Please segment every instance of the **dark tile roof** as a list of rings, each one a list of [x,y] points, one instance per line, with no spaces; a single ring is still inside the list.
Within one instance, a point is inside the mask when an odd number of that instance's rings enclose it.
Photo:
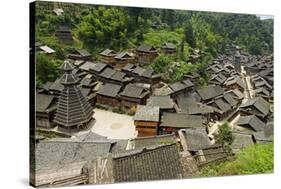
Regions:
[[[258,143],[262,143],[273,142],[273,135],[265,135],[267,134],[263,131],[258,131],[260,132],[255,132],[253,135],[253,137],[257,144]]]
[[[115,182],[132,182],[139,181],[158,180],[175,179],[182,178],[182,169],[180,161],[179,154],[176,144],[171,144],[169,145],[165,145],[135,150],[123,155],[121,154],[113,156],[113,174]]]
[[[91,70],[99,73],[100,72],[105,69],[108,65],[104,63],[100,62],[98,62],[94,64],[90,69]]]
[[[115,70],[115,72],[110,78],[110,79],[118,81],[123,81],[121,80],[125,79],[126,74],[120,71]]]
[[[187,128],[189,129],[180,130],[183,132],[185,141],[187,145],[189,151],[197,151],[209,146],[211,146],[211,142],[209,138],[205,129],[203,128],[197,129],[199,128]]]
[[[228,78],[224,84],[225,86],[229,86],[235,84],[236,84],[242,88],[245,89],[246,87],[242,79],[240,79],[242,78],[238,76],[235,76]]]
[[[54,96],[52,95],[48,95],[44,94],[36,93],[36,112],[46,112],[49,107],[50,109],[50,107],[54,100]]]
[[[104,78],[107,78],[108,79],[112,77],[112,76],[115,72],[115,70],[111,68],[106,68],[106,70],[105,68],[101,74],[100,72],[100,76]]]
[[[149,68],[145,70],[142,74],[143,77],[147,78],[151,78],[156,75],[157,75],[159,74],[155,74],[153,69],[149,69]]]
[[[90,86],[92,82],[92,79],[84,77],[80,82],[81,86]]]
[[[59,26],[58,30],[56,31],[61,32],[71,32],[69,27],[67,26]]]
[[[126,64],[122,69],[122,70],[127,71],[132,71],[133,69],[134,67],[135,69],[135,65],[134,65],[130,63]]]
[[[62,91],[64,87],[63,86],[61,83],[60,78],[59,78],[57,79],[56,79],[54,83],[50,86],[50,90],[57,91]]]
[[[222,112],[223,113],[227,112],[227,111],[231,110],[231,106],[227,103],[225,102],[220,98],[215,100],[214,101],[214,102],[217,106]]]
[[[76,51],[82,56],[91,56],[91,54],[85,49],[80,49]]]
[[[116,97],[121,89],[121,86],[116,84],[108,83],[107,83],[103,85],[97,93],[98,94],[111,97]]]
[[[91,160],[99,156],[107,155],[110,151],[111,143],[107,142],[81,142],[59,141],[43,141],[36,144],[35,153],[36,163],[35,168],[36,166],[36,171],[41,171],[53,169],[58,170],[66,166],[71,163],[80,162]]]
[[[233,133],[234,139],[233,143],[232,143],[231,147],[235,153],[236,152],[238,151],[238,150],[254,144],[253,140],[251,135],[239,133]]]
[[[122,52],[118,53],[115,57],[117,59],[128,59],[126,58],[132,59],[133,58],[133,54],[128,52]]]
[[[179,82],[176,82],[168,86],[174,91],[174,92],[182,90],[186,88],[186,87],[182,82],[178,81]]]
[[[238,99],[240,100],[244,98],[244,94],[239,90],[237,89],[233,89],[235,90],[230,90],[225,93],[230,94],[233,98]]]
[[[223,97],[226,102],[231,106],[233,106],[237,105],[238,102],[233,98],[231,94],[228,93],[223,96]]]
[[[116,52],[112,50],[108,49],[105,50],[100,53],[100,55],[107,56],[115,56],[116,54]]]
[[[187,78],[195,79],[201,76],[197,73],[195,72],[191,72],[193,73],[189,73],[184,76]]]
[[[173,49],[177,48],[176,47],[174,44],[170,43],[164,43],[161,48]]]
[[[254,115],[250,115],[248,116],[241,116],[236,124],[239,126],[250,126],[253,130],[258,131],[260,131],[264,130],[265,126],[266,126],[265,123],[262,122],[259,118]]]
[[[88,71],[94,67],[95,63],[88,61],[87,61],[78,68],[84,71]]]
[[[164,112],[162,118],[161,122],[160,127],[164,127],[183,128],[199,128],[204,127],[203,123],[204,121],[202,117],[203,116],[192,115],[184,114],[172,113]]]
[[[212,82],[218,84],[223,84],[226,80],[227,78],[222,74],[213,74],[211,77],[210,81],[208,82]]]
[[[159,96],[165,96],[170,95],[174,92],[173,91],[169,86],[164,86],[160,88],[154,90],[154,95]]]
[[[197,90],[197,91],[199,95],[202,99],[203,100],[209,100],[213,98],[223,94],[224,93],[223,89],[219,86],[214,86],[208,85],[210,86],[207,86],[203,88]]]
[[[184,113],[192,115],[208,114],[214,112],[213,108],[210,106],[200,103],[198,103],[194,97],[190,96],[185,97],[185,96],[181,95],[183,96],[178,96],[177,101],[177,103],[181,113]]]
[[[86,88],[82,87],[81,90],[82,93],[84,97],[86,97],[90,94],[91,90],[90,88]]]
[[[263,96],[268,97],[270,96],[270,92],[266,89],[263,87],[259,87],[261,88],[258,88],[254,90],[255,96],[259,96],[259,95]]]
[[[132,70],[132,73],[134,73],[140,76],[142,76],[142,75],[145,71],[145,69],[141,67],[137,66]]]
[[[186,87],[191,87],[195,85],[189,80],[191,79],[185,79],[181,81],[183,82],[181,83],[184,83]]]
[[[155,52],[156,50],[156,48],[152,46],[144,44],[143,44],[139,46],[138,46],[136,50],[136,51],[147,52]]]
[[[259,111],[260,111],[261,114],[266,115],[269,113],[269,106],[268,102],[261,97],[254,97],[256,98],[249,99],[243,104],[241,104],[239,108],[246,109],[252,106],[253,106]]]
[[[142,98],[149,93],[149,91],[142,87],[137,86],[133,84],[129,83],[130,84],[127,84],[123,91],[119,94],[122,96],[137,98]]]
[[[48,81],[44,84],[43,84],[42,88],[47,91],[49,91],[50,88],[53,84],[53,82]]]
[[[91,142],[104,141],[108,141],[108,142],[110,141],[106,139],[108,138],[104,136],[102,136],[91,131],[89,131],[89,132],[81,134],[81,135],[76,136],[77,140],[80,142]]]
[[[174,103],[171,97],[169,96],[151,96],[147,101],[147,105],[155,106],[159,106],[161,110],[162,109],[173,109],[174,107]]]
[[[146,147],[151,146],[167,144],[172,144],[177,142],[176,139],[176,135],[174,134],[167,134],[165,135],[161,135],[145,137],[138,137],[130,141],[130,144],[132,144],[132,149],[137,149]]]
[[[159,122],[160,116],[160,111],[159,106],[148,106],[138,105],[137,108],[136,112],[133,119],[137,121],[148,121]]]

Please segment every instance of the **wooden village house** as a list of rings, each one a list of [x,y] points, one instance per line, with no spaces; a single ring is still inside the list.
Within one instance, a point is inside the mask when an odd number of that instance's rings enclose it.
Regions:
[[[68,55],[68,58],[75,60],[81,60],[88,61],[88,60],[90,61],[92,57],[92,56],[87,50],[83,49],[78,49],[80,50],[76,50],[72,52],[72,53]]]
[[[262,119],[262,120],[266,119],[270,112],[270,107],[268,102],[261,97],[254,97],[256,98],[248,99],[243,105],[242,103],[239,107],[239,111],[241,115],[255,115]]]
[[[202,116],[193,115],[174,113],[164,112],[162,116],[161,121],[159,128],[159,134],[170,134],[176,132],[180,129],[189,128],[204,128],[205,121]]]
[[[55,96],[51,95],[36,93],[36,127],[47,128],[51,128],[55,125],[53,121],[55,115],[56,107],[56,101]]]
[[[102,86],[101,87],[99,91],[98,91],[96,96],[97,100],[96,100],[98,104],[107,106],[112,107],[119,107],[120,105],[120,100],[118,95],[122,87],[122,86],[115,84],[109,83],[107,83]]]
[[[116,63],[115,56],[118,54],[114,51],[109,49],[106,49],[99,54],[101,59],[101,62],[108,64],[108,65],[115,66],[115,61]]]
[[[125,51],[118,53],[115,57],[116,65],[115,63],[115,68],[121,70],[125,65],[126,67],[126,64],[130,63],[134,64],[136,60],[135,54],[130,52]]]
[[[121,102],[121,106],[126,109],[136,110],[137,105],[143,105],[146,103],[146,99],[149,97],[150,93],[150,91],[142,87],[138,86],[134,84],[129,83],[129,84],[125,86],[124,90],[119,94],[120,96]]]
[[[73,41],[72,34],[71,35],[71,30],[66,26],[60,26],[56,31],[55,36],[56,34],[56,36],[59,40],[60,41],[64,43],[69,43]]]
[[[164,43],[161,47],[161,53],[167,55],[174,55],[172,56],[176,55],[176,46],[174,44],[170,43]]]
[[[136,50],[136,54],[138,61],[139,64],[147,64],[152,63],[154,59],[158,56],[157,51],[157,49],[155,47],[148,45],[143,44],[143,45],[138,46]]]
[[[136,129],[138,133],[138,137],[149,136],[156,136],[158,133],[158,127],[160,123],[160,111],[159,106],[151,106],[147,105],[147,106],[142,105],[138,105],[137,108],[136,112],[134,116],[134,123],[136,127]]]
[[[175,104],[173,100],[170,96],[151,96],[149,97],[151,98],[147,99],[147,103],[146,104],[150,106],[158,106],[160,110],[160,115],[163,115],[163,112],[176,112],[175,108]]]
[[[151,84],[153,85],[159,83],[161,79],[161,75],[154,72],[155,71],[151,68],[143,68],[139,66],[134,65],[129,63],[130,64],[128,64],[122,68],[122,72],[126,73],[129,76],[133,78],[135,82],[139,82]]]

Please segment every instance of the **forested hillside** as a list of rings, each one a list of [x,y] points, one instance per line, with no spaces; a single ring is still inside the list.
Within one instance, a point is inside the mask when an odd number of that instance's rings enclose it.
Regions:
[[[244,50],[256,55],[272,52],[273,48],[273,20],[261,20],[255,15],[232,14],[204,12],[199,12],[180,10],[168,10],[141,8],[111,7],[76,4],[59,4],[43,2],[37,2],[36,17],[36,41],[40,42],[54,49],[57,52],[51,63],[56,68],[67,55],[76,48],[82,48],[87,49],[96,59],[99,53],[107,47],[116,51],[132,48],[144,43],[153,45],[157,47],[161,46],[165,42],[176,44],[178,56],[176,58],[177,62],[186,61],[187,57],[193,49],[199,49],[211,58],[223,53],[227,45],[232,44],[238,45]],[[61,25],[70,27],[74,39],[72,43],[66,44],[60,43],[55,36],[55,31]],[[60,16],[54,15],[52,11],[55,6],[63,9],[64,13]],[[57,73],[53,73],[55,74],[37,81],[43,83],[49,80],[53,80],[57,77]],[[38,56],[36,62],[42,62],[46,61],[46,57]],[[181,69],[186,69],[184,65]]]

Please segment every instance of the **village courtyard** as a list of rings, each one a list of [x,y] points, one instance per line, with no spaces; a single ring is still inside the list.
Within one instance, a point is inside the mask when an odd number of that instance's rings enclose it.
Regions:
[[[93,132],[100,135],[108,137],[108,139],[128,139],[135,138],[137,133],[136,132],[135,126],[133,121],[133,117],[128,115],[116,113],[100,109],[95,108],[94,111],[95,112],[94,117],[96,121],[92,129]]]

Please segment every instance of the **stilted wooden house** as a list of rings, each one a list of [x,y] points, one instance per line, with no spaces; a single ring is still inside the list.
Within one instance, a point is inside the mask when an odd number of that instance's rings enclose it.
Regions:
[[[245,115],[255,115],[262,119],[264,121],[263,119],[266,119],[270,112],[270,106],[268,102],[261,97],[254,97],[256,98],[249,99],[243,104],[241,104],[239,108],[240,114]]]
[[[138,132],[138,137],[149,136],[156,136],[158,132],[158,127],[160,123],[160,111],[159,106],[148,106],[138,105],[137,108],[136,112],[134,116],[134,123]]]
[[[137,46],[136,53],[136,54],[138,61],[139,64],[148,64],[152,62],[157,56],[157,49],[155,47],[148,45],[143,44],[138,47]]]
[[[93,113],[93,109],[90,104],[83,95],[79,87],[79,80],[75,74],[72,74],[73,66],[69,61],[65,61],[61,67],[65,74],[62,76],[60,81],[64,88],[63,89],[60,94],[58,102],[57,109],[55,117],[54,122],[57,123],[60,129],[65,132],[76,132],[81,130],[88,129],[92,120]]]
[[[112,107],[116,107],[120,106],[120,100],[118,94],[123,86],[115,84],[109,83],[107,83],[103,85],[97,93],[96,98],[97,98],[97,102],[98,104],[107,106]]]
[[[78,49],[80,50],[75,50],[75,51],[68,55],[68,58],[75,60],[86,60],[84,61],[88,60],[91,60],[92,56],[87,50],[83,49]]]
[[[212,86],[214,85],[209,85],[200,89],[197,89],[197,92],[200,98],[201,98],[200,101],[204,103],[207,103],[211,101],[216,97],[221,96],[224,94],[224,90],[218,85]]]
[[[119,53],[115,56],[116,63],[115,66],[116,69],[120,69],[121,70],[125,65],[126,67],[126,64],[130,63],[134,64],[136,60],[136,58],[134,54],[129,52],[124,51]]]
[[[61,42],[65,43],[69,43],[73,41],[71,31],[67,26],[60,26],[56,32],[55,34],[56,36],[59,40]]]
[[[100,53],[101,61],[102,62],[108,64],[112,66],[115,66],[115,61],[116,63],[115,56],[118,54],[114,51],[109,49],[108,49],[104,50],[104,51]]]
[[[172,90],[173,92],[171,93],[171,97],[175,99],[178,96],[186,93],[192,90],[194,86],[194,85],[189,79],[185,79],[181,81],[179,81],[174,83],[169,85],[169,86]]]
[[[36,93],[36,127],[49,128],[50,128],[56,125],[54,123],[53,121],[56,109],[56,101],[55,96],[51,95]]]
[[[152,84],[152,85],[160,82],[161,78],[161,75],[154,72],[155,71],[151,68],[143,68],[139,66],[134,65],[129,63],[130,64],[128,64],[122,68],[122,71],[128,75],[134,78],[134,81],[139,82]]]
[[[144,88],[130,83],[126,85],[123,91],[119,94],[120,96],[121,102],[121,106],[125,108],[126,109],[132,109],[136,110],[137,105],[143,105],[146,103],[146,99],[149,97],[150,91],[145,88]]]
[[[240,76],[233,76],[231,77],[230,77],[226,80],[224,84],[224,88],[228,89],[226,90],[231,90],[238,89],[243,93],[246,88],[246,86],[244,82],[243,81]]]
[[[173,112],[177,111],[175,109],[175,104],[173,100],[170,96],[151,96],[148,100],[147,98],[147,102],[146,104],[150,106],[159,106],[160,110],[160,115],[162,115],[164,111],[165,112]]]
[[[161,119],[161,123],[159,127],[159,134],[169,134],[177,132],[179,129],[192,128],[204,128],[205,121],[203,117],[201,116],[184,114],[172,113],[164,112],[162,117]]]
[[[198,73],[194,72],[193,73],[189,73],[184,76],[185,79],[190,79],[190,81],[194,83],[199,79],[200,75]]]
[[[180,138],[180,142],[184,152],[187,151],[191,154],[196,161],[198,167],[208,164],[218,162],[225,160],[226,160],[227,156],[227,153],[224,148],[220,145],[212,145],[210,140],[205,129],[189,128],[187,129],[183,129],[178,131],[178,134]]]
[[[209,84],[220,85],[222,86],[224,82],[225,82],[227,78],[222,74],[213,74],[210,79],[209,82]]]
[[[257,132],[265,130],[266,124],[257,117],[254,115],[249,115],[247,116],[240,116],[238,120],[235,125],[237,125],[233,128],[237,131],[239,131],[251,134]]]
[[[170,43],[164,43],[162,47],[161,48],[161,53],[165,54],[166,55],[176,55],[176,46],[174,44]]]

